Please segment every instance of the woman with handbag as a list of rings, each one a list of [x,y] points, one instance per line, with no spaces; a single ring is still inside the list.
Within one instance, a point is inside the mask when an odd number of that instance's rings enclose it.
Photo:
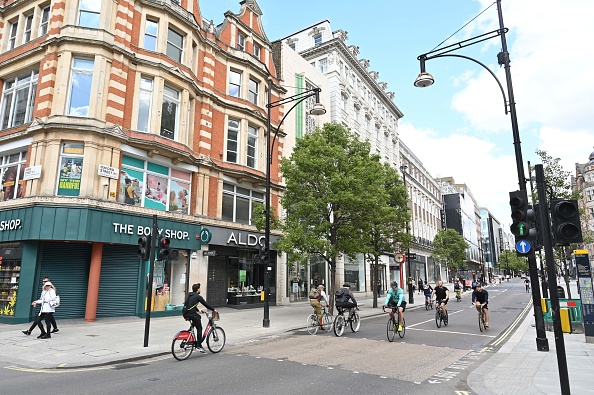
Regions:
[[[37,337],[42,339],[51,338],[50,330],[51,328],[51,320],[55,311],[56,297],[55,289],[51,282],[47,281],[44,284],[42,293],[40,299],[32,302],[33,307],[37,307],[37,304],[41,304],[41,308],[39,313],[29,330],[22,332],[27,335],[30,335],[35,326],[38,326],[42,333]],[[47,331],[43,328],[42,320],[45,320]]]

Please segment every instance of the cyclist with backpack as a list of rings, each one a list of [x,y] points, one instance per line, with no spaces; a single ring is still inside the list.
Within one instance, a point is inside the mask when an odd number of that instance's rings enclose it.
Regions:
[[[322,306],[329,306],[329,301],[327,295],[324,290],[325,286],[320,284],[317,288],[312,288],[309,294],[310,301],[310,305],[315,309],[318,319],[320,326],[323,327],[322,316]]]
[[[206,353],[202,346],[202,330],[201,317],[199,313],[198,305],[201,304],[211,311],[216,311],[214,307],[210,306],[200,294],[200,283],[192,284],[192,292],[189,293],[182,312],[184,318],[191,321],[193,325],[197,328],[197,332],[200,339],[197,339],[198,344],[197,348],[200,353]]]
[[[427,283],[427,281],[424,281],[423,290],[424,295],[426,304],[431,303],[431,300],[433,289],[430,284]]]
[[[403,312],[405,311],[406,305],[405,297],[403,289],[399,287],[397,280],[390,283],[391,288],[388,290],[386,298],[384,305],[391,308],[396,308],[398,313],[398,320],[399,326],[398,331],[402,331],[402,326],[404,317]],[[389,314],[392,315],[392,310],[390,310]]]
[[[337,308],[345,309],[349,309],[349,311],[354,308],[358,309],[356,301],[353,294],[350,290],[350,285],[345,283],[342,288],[335,292],[336,299],[335,304]]]

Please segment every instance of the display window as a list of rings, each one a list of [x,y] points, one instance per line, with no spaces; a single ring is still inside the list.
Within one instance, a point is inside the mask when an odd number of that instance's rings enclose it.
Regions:
[[[11,244],[0,244],[0,316],[14,316],[18,291],[21,265],[21,256],[22,246],[18,244],[9,243]]]
[[[185,250],[179,250],[179,255],[175,260],[159,261],[155,261],[153,279],[154,299],[154,304],[153,311],[162,311],[180,309],[186,299],[186,295],[188,272],[187,274],[188,252]]]
[[[21,198],[23,193],[23,178],[25,165],[27,157],[27,151],[22,151],[0,157],[0,171],[2,183],[2,188],[0,192],[0,200],[5,201],[17,198]]]

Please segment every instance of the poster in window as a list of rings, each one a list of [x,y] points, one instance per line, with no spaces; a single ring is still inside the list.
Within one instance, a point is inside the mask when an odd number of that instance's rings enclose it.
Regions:
[[[23,196],[23,189],[24,183],[25,181],[23,180],[25,167],[25,165],[24,163],[20,165],[20,174],[18,179],[17,198],[22,198]]]
[[[174,180],[171,180],[171,190],[169,194],[169,211],[184,214],[188,214],[189,192],[190,184]]]
[[[80,192],[80,186],[83,162],[83,157],[62,157],[60,167],[58,191],[58,196],[79,196]]]
[[[145,198],[144,207],[156,209],[166,211],[168,206],[168,179],[157,175],[147,174],[147,182],[145,192]]]
[[[2,176],[2,200],[4,201],[16,198],[15,197],[15,190],[17,183],[18,166],[16,165],[6,168]]]
[[[140,206],[142,202],[142,192],[144,184],[144,176],[143,172],[130,169],[123,169],[120,173],[120,189],[118,197],[118,202],[130,205]]]

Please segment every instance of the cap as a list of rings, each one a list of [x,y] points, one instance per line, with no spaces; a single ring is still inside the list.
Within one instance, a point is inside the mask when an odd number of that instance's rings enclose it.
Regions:
[[[49,282],[45,282],[44,284],[44,288],[46,286],[52,286],[52,283],[48,281]]]

